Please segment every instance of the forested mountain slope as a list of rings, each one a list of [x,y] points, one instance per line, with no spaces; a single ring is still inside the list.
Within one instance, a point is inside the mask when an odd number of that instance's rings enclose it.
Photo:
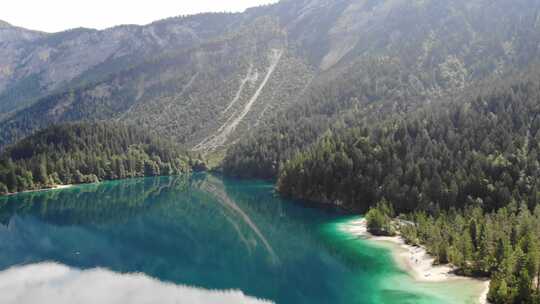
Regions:
[[[431,100],[434,95],[425,89],[409,71],[398,61],[386,58],[360,60],[335,77],[315,80],[312,89],[306,93],[305,99],[286,109],[280,111],[266,124],[228,149],[222,168],[226,174],[243,177],[271,178],[277,176],[281,163],[313,143],[328,130],[335,128],[342,128],[352,122],[365,121],[376,122],[392,116],[397,116],[407,113]],[[447,94],[438,99],[448,99]]]
[[[33,131],[54,123],[88,120],[114,120],[145,127],[158,135],[164,135],[193,147],[216,133],[222,138],[208,146],[218,146],[238,135],[231,133],[246,130],[246,126],[266,118],[274,110],[294,100],[294,96],[306,85],[312,72],[301,59],[297,58],[287,50],[286,38],[273,19],[263,18],[241,32],[205,44],[197,48],[163,55],[111,76],[106,80],[42,98],[33,105],[12,115],[1,123],[1,144],[8,143]],[[229,133],[220,135],[218,130],[228,128]]]
[[[432,212],[480,204],[485,211],[496,210],[513,201],[523,202],[533,209],[538,203],[538,179],[540,172],[538,155],[540,130],[540,76],[536,71],[528,75],[520,74],[511,78],[491,84],[487,91],[465,102],[455,102],[424,108],[414,113],[373,126],[361,122],[343,129],[337,129],[321,138],[315,145],[296,155],[284,165],[279,175],[278,188],[286,196],[339,205],[350,209],[365,210],[384,198],[389,201],[397,212],[426,211]]]
[[[57,185],[77,183],[90,183],[106,180],[145,176],[172,175],[189,172],[191,166],[197,163],[189,158],[187,153],[171,142],[155,138],[139,128],[127,127],[117,123],[106,123],[104,124],[78,124],[53,126],[38,132],[22,140],[4,151],[0,156],[0,194],[45,188]]]
[[[254,8],[238,14],[206,14],[168,19],[145,26],[123,26],[101,31],[79,29],[53,34],[36,33],[30,40],[2,41],[0,92],[0,147],[53,123],[75,121],[118,120],[130,124],[143,125],[158,135],[172,136],[177,142],[204,153],[225,149],[240,139],[239,146],[231,150],[225,165],[229,172],[240,175],[253,175],[242,168],[257,167],[255,162],[235,159],[238,150],[264,165],[258,176],[275,176],[279,163],[315,140],[335,122],[351,111],[366,116],[387,115],[389,109],[408,111],[439,97],[456,94],[479,79],[501,75],[514,68],[519,69],[537,58],[540,40],[539,3],[531,0],[506,1],[464,0],[429,1],[371,0],[284,0],[276,4]],[[276,130],[277,139],[268,139],[267,130]],[[261,147],[254,147],[251,142],[260,143]]]
[[[328,45],[329,49],[321,62],[321,68],[326,68],[324,59],[333,54],[341,59],[331,68],[320,73],[298,103],[279,112],[272,121],[230,148],[224,161],[223,168],[226,173],[239,176],[275,177],[281,164],[292,155],[310,145],[332,125],[341,124],[342,120],[368,119],[375,122],[389,115],[399,115],[431,102],[454,99],[468,88],[476,86],[478,81],[496,79],[513,70],[519,70],[538,60],[540,38],[538,34],[540,5],[532,1],[520,1],[513,3],[502,1],[355,1],[348,6],[329,33],[338,39]],[[344,46],[338,42],[353,43],[346,47],[347,53],[343,56],[336,55]]]

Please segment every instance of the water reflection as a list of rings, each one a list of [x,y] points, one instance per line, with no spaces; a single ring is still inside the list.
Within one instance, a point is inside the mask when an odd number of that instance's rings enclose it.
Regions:
[[[17,267],[0,272],[0,302],[6,304],[54,304],[69,304],[73,303],[84,304],[104,303],[111,304],[140,304],[155,303],[159,297],[159,304],[176,304],[180,303],[201,304],[213,303],[234,304],[270,304],[271,302],[246,296],[241,291],[235,290],[218,291],[160,282],[142,274],[119,274],[104,269],[80,270],[53,263],[43,263]]]
[[[240,237],[249,248],[250,244],[255,246],[257,242],[245,242],[246,238],[239,227],[240,225],[235,220],[237,217],[253,231],[262,242],[267,250],[273,261],[277,263],[279,260],[273,249],[268,241],[260,231],[256,225],[251,219],[233,200],[229,198],[228,194],[225,192],[223,183],[217,178],[210,177],[203,182],[199,184],[199,189],[211,194],[217,201],[232,212],[235,214],[232,216],[226,216],[227,220],[231,223],[235,229],[240,235]]]
[[[164,179],[136,179],[98,184],[83,185],[60,191],[47,191],[23,193],[18,195],[0,197],[0,223],[7,224],[13,215],[32,215],[57,225],[93,224],[104,223],[111,221],[116,222],[128,219],[142,213],[153,207],[150,201],[163,202],[157,198],[165,193],[171,194],[169,190],[174,189],[181,192],[188,190],[187,177],[175,177]]]
[[[80,186],[65,190],[30,193],[0,198],[0,218],[3,225],[0,229],[0,271],[14,265],[31,264],[52,261],[80,269],[104,268],[121,273],[142,273],[166,282],[218,290],[239,289],[248,295],[283,303],[344,303],[352,294],[344,287],[355,282],[352,278],[356,271],[321,239],[317,227],[336,216],[318,210],[308,209],[283,201],[274,195],[271,185],[263,182],[227,180],[203,174],[187,177],[170,177],[137,179]],[[355,294],[369,286],[354,288]]]

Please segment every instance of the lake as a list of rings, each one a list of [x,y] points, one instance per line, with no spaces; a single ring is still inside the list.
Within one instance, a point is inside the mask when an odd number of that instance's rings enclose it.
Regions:
[[[255,302],[298,303],[416,303],[474,303],[475,291],[459,284],[416,283],[394,263],[389,250],[347,234],[338,229],[339,224],[351,218],[336,211],[307,208],[300,203],[284,200],[275,193],[272,184],[260,181],[242,181],[205,174],[197,174],[187,177],[166,177],[135,179],[77,186],[67,189],[18,194],[0,199],[0,303],[68,303],[76,299],[80,303],[157,303],[205,303],[238,303]]]

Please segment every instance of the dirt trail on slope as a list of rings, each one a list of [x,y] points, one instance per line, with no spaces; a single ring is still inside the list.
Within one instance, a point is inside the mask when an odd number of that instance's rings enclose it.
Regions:
[[[264,79],[263,80],[254,94],[237,116],[231,116],[218,130],[216,134],[210,136],[194,147],[194,150],[202,150],[207,151],[215,149],[220,146],[224,145],[224,144],[231,133],[235,130],[238,125],[245,117],[248,114],[262,92],[277,66],[283,54],[283,50],[272,50],[272,53],[270,57],[270,65]]]

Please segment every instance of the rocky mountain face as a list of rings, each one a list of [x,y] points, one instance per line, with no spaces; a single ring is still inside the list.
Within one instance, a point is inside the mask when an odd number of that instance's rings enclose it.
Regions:
[[[28,30],[21,28],[15,27],[4,21],[0,21],[0,96],[3,96],[11,79],[14,78],[15,73],[15,69],[19,66],[18,62],[22,61],[23,45],[29,44],[45,35],[44,33]],[[0,109],[4,109],[4,102],[0,102]],[[15,102],[7,99],[7,103],[13,103]],[[0,101],[5,98],[0,97]],[[14,79],[14,83],[18,81]]]
[[[0,146],[4,146],[34,131],[54,123],[87,120],[114,120],[144,126],[159,135],[169,136],[188,147],[203,152],[222,150],[232,144],[246,140],[246,135],[273,127],[277,115],[295,111],[322,96],[331,104],[344,104],[339,113],[366,106],[364,92],[353,88],[375,86],[377,91],[394,92],[390,88],[408,86],[422,93],[427,101],[444,94],[461,90],[475,81],[497,76],[525,65],[538,57],[540,41],[540,4],[532,0],[502,1],[466,0],[283,0],[277,4],[250,9],[240,14],[205,14],[167,19],[144,26],[121,26],[105,30],[78,29],[52,34],[30,31],[5,25],[0,26]],[[373,66],[399,67],[397,76],[373,70]],[[328,83],[338,84],[347,79],[347,87],[337,93]],[[319,116],[336,118],[323,109]],[[376,100],[386,101],[384,95]],[[393,98],[396,103],[405,101]]]
[[[6,143],[53,123],[87,120],[115,120],[144,126],[160,135],[170,136],[180,142],[204,151],[222,147],[275,110],[293,102],[295,97],[308,82],[313,72],[304,60],[290,51],[286,34],[275,19],[262,16],[237,31],[185,47],[180,47],[176,50],[160,51],[149,57],[144,57],[135,64],[125,65],[104,77],[91,81],[78,79],[97,72],[87,71],[76,80],[77,84],[68,86],[64,89],[56,89],[51,93],[34,101],[32,105],[10,114],[3,120],[0,132]]]
[[[234,16],[229,15],[211,15],[198,16],[160,21],[146,26],[120,26],[102,31],[81,28],[53,34],[38,33],[18,28],[10,27],[0,28],[0,107],[0,112],[8,112],[19,109],[52,92],[69,88],[85,82],[92,82],[129,67],[157,54],[178,49],[193,47],[202,42],[223,34],[227,27],[228,20]]]
[[[287,161],[316,142],[323,135],[364,122],[368,125],[377,124],[394,117],[402,117],[420,108],[456,100],[474,99],[484,86],[517,71],[526,70],[538,61],[540,40],[539,33],[540,3],[528,0],[514,2],[477,0],[413,1],[386,0],[382,1],[346,1],[330,23],[319,45],[309,49],[320,55],[315,63],[319,69],[309,88],[295,104],[276,113],[270,122],[244,137],[229,148],[221,165],[226,174],[246,177],[275,178]],[[311,8],[325,5],[324,1],[308,1]]]

